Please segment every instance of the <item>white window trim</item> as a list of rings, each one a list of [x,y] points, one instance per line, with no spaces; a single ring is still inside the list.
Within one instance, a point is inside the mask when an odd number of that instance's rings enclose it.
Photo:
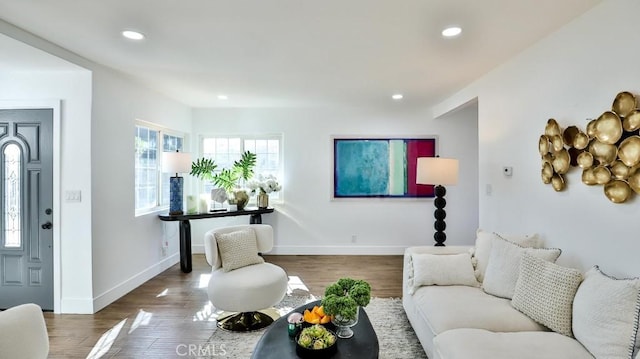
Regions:
[[[280,166],[277,177],[281,184],[284,177],[284,133],[205,133],[203,134],[199,134],[198,139],[198,154],[197,158],[203,157],[204,150],[203,143],[205,138],[225,138],[238,137],[242,140],[247,139],[253,139],[280,140],[280,147],[278,159]],[[270,198],[269,200],[270,204],[283,204],[285,191],[283,185],[283,190],[280,191],[279,198]],[[204,193],[204,185],[205,181],[197,178],[197,185],[198,193]],[[249,203],[254,205],[256,202],[256,195],[250,196]],[[244,141],[241,141],[243,152],[244,150]],[[191,158],[195,161],[196,157]]]
[[[162,173],[161,166],[164,141],[163,135],[165,134],[178,137],[182,137],[183,141],[183,151],[189,148],[188,143],[189,138],[188,134],[177,130],[175,130],[146,121],[142,120],[135,120],[134,126],[141,126],[159,132],[159,136],[158,151],[159,153],[157,174],[158,186],[156,193],[156,206],[137,209],[135,207],[135,197],[134,202],[135,217],[167,211],[169,209],[169,205],[159,205],[160,201],[162,189],[162,182],[161,184]],[[134,197],[135,195],[135,162],[134,164]]]

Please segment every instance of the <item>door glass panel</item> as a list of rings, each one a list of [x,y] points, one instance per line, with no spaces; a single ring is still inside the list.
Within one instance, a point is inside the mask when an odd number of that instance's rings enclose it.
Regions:
[[[5,221],[4,225],[5,231],[5,247],[21,247],[22,243],[21,236],[21,199],[20,186],[21,180],[20,176],[21,172],[21,149],[15,144],[10,144],[5,147],[4,154],[4,171],[5,175],[4,182],[4,192],[5,196],[4,201]]]

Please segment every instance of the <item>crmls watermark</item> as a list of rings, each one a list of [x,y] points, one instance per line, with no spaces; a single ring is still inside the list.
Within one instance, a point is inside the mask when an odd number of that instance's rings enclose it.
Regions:
[[[227,353],[225,348],[225,344],[221,344],[217,345],[208,343],[210,344],[180,344],[176,346],[176,353],[178,356],[185,357],[222,356],[226,356]]]

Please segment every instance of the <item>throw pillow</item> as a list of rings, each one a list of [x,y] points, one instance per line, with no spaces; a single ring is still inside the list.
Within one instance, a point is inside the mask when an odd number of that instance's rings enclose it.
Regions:
[[[574,300],[573,311],[573,332],[576,339],[596,358],[632,358],[634,353],[640,346],[637,336],[640,316],[640,278],[628,279],[619,279],[613,278],[601,272],[596,265],[585,274],[585,279],[578,289]]]
[[[215,237],[222,264],[222,268],[226,272],[250,265],[264,263],[264,259],[258,255],[257,239],[253,229],[249,228],[228,233],[215,233]]]
[[[493,241],[498,238],[502,238],[511,242],[516,243],[524,247],[538,248],[542,246],[541,240],[537,234],[522,236],[506,236],[478,229],[473,260],[476,272],[475,273],[478,281],[483,282],[491,251]]]
[[[525,252],[521,261],[519,276],[517,280],[512,302],[512,306],[536,321],[554,331],[572,338],[572,317],[573,301],[577,290],[583,278],[581,272],[575,269],[567,268],[558,265],[533,256]]]
[[[528,253],[536,257],[544,259],[551,262],[555,262],[561,253],[561,249],[549,248],[526,248],[501,238],[493,240],[491,252],[483,284],[483,288],[486,293],[505,298],[511,299],[514,293],[520,270],[521,259],[524,253]]]
[[[411,264],[413,267],[413,274],[412,281],[409,282],[409,291],[412,295],[419,286],[435,285],[454,285],[477,286],[479,285],[475,277],[473,267],[471,263],[471,257],[469,253],[464,253],[460,254],[448,255],[424,254],[411,254]]]

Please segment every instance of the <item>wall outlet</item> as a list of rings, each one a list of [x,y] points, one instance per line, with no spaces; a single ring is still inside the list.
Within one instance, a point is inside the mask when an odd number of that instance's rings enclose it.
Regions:
[[[351,236],[351,243],[356,243],[357,241],[357,234],[356,236],[355,234]]]

